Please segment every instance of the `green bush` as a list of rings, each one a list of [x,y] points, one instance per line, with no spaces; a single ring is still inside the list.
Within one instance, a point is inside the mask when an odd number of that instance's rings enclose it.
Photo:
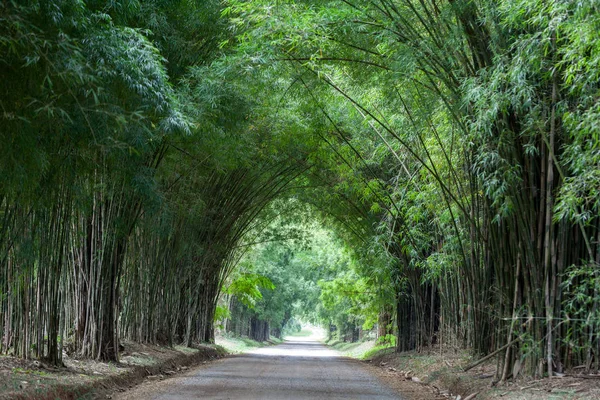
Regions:
[[[391,334],[387,334],[387,335],[379,337],[376,342],[377,345],[386,345],[390,347],[395,347],[397,342],[397,339],[395,335]]]

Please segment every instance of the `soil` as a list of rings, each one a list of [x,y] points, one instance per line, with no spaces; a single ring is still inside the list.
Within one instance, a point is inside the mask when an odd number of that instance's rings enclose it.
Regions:
[[[496,382],[496,364],[491,362],[483,364],[467,372],[462,372],[462,367],[468,364],[468,356],[463,353],[448,354],[407,352],[403,353],[388,352],[364,361],[377,370],[383,379],[403,393],[408,400],[441,399],[484,400],[498,399],[509,400],[544,400],[548,399],[589,400],[600,400],[600,375],[568,375],[546,379],[530,379],[520,376],[501,385]]]
[[[403,377],[399,377],[398,374],[386,368],[380,366],[376,366],[369,363],[363,363],[364,367],[388,386],[392,388],[396,392],[402,394],[402,398],[406,400],[447,400],[447,398],[439,395],[432,386],[420,384],[409,379],[403,379]]]
[[[193,349],[177,346],[172,348],[124,342],[124,351],[120,353],[120,363],[105,363],[86,359],[64,358],[65,368],[54,368],[38,361],[24,360],[7,356],[0,357],[0,400],[17,399],[27,400],[34,399],[101,399],[112,398],[112,394],[117,391],[123,391],[149,378],[158,380],[184,372],[192,365],[196,365],[202,362],[222,357],[224,352],[219,347],[199,346]]]

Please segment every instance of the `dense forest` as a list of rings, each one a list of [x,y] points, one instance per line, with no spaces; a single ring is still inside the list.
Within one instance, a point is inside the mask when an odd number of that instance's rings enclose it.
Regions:
[[[600,4],[594,0],[543,1],[539,0],[143,0],[4,0],[0,8],[0,353],[61,364],[63,355],[118,361],[120,341],[188,345],[214,341],[214,326],[264,339],[302,318],[328,327],[347,340],[357,339],[358,328],[378,327],[379,336],[393,335],[398,351],[467,348],[475,355],[497,354],[499,378],[505,380],[517,362],[528,375],[542,377],[584,364],[586,372],[600,370]]]

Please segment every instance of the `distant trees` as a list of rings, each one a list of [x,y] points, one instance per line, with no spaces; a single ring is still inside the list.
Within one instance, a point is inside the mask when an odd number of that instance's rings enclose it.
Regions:
[[[320,291],[316,281],[328,273],[324,270],[330,267],[319,259],[327,257],[324,249],[318,247],[325,243],[331,243],[325,231],[316,227],[313,222],[306,221],[307,209],[296,201],[283,201],[271,206],[279,214],[263,232],[261,240],[245,253],[239,264],[239,269],[232,274],[227,284],[225,302],[230,311],[230,315],[224,327],[226,331],[239,335],[245,335],[255,340],[262,341],[267,340],[270,336],[281,337],[287,333],[286,328],[295,316],[302,316],[307,320],[317,321],[317,310]]]

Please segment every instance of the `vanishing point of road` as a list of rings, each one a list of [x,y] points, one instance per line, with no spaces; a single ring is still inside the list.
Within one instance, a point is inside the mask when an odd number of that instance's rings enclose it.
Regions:
[[[134,391],[125,399],[164,400],[203,399],[374,399],[403,399],[370,372],[359,362],[342,356],[311,338],[293,338],[281,344],[222,359],[206,365],[180,378],[161,382],[162,385],[149,393],[147,389],[138,395]]]

